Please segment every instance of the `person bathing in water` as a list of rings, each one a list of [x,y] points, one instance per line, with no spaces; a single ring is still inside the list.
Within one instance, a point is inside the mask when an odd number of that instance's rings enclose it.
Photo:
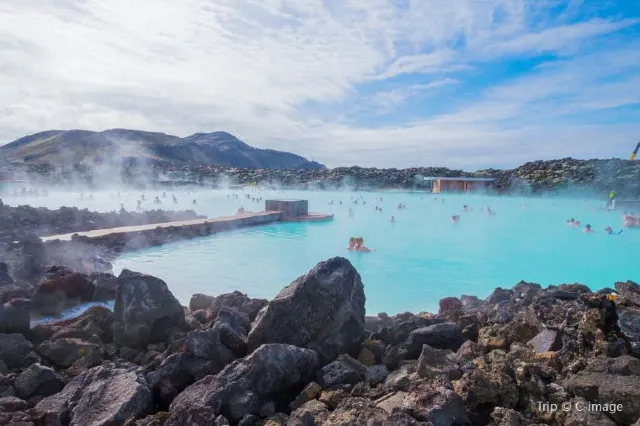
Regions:
[[[622,234],[623,230],[621,230],[617,232],[613,232],[613,229],[609,226],[608,225],[605,229],[605,232],[609,235],[618,235]]]
[[[357,237],[356,240],[356,245],[354,249],[356,251],[362,252],[366,252],[367,253],[373,251],[364,245],[364,239],[361,237]]]
[[[395,217],[396,216],[391,216],[391,219],[390,217],[389,222],[396,222]]]
[[[586,224],[585,227],[586,228],[582,231],[585,233],[594,233],[590,224]]]
[[[351,237],[349,240],[348,246],[347,249],[348,250],[352,251],[355,250],[356,246],[356,239],[355,237]]]
[[[456,224],[460,222],[460,215],[452,215],[452,221],[455,225]]]

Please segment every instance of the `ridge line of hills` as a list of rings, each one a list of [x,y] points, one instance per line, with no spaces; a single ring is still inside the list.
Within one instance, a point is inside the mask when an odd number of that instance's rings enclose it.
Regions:
[[[324,165],[307,159],[294,153],[252,147],[230,133],[219,131],[208,133],[197,133],[183,138],[163,133],[124,129],[110,129],[98,132],[83,130],[50,130],[23,137],[0,147],[0,157],[9,163],[28,164],[51,164],[60,165],[109,163],[116,159],[129,164],[143,163],[164,164],[215,165],[248,168],[325,169]]]

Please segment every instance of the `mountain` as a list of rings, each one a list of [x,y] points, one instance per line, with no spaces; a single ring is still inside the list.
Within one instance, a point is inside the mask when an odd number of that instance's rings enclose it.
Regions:
[[[0,158],[12,163],[69,165],[76,164],[98,164],[115,161],[124,162],[149,162],[157,164],[219,165],[242,168],[322,169],[323,165],[306,159],[296,154],[252,147],[227,132],[197,133],[184,138],[160,133],[123,129],[112,129],[99,132],[80,130],[51,130],[24,137],[0,147]]]

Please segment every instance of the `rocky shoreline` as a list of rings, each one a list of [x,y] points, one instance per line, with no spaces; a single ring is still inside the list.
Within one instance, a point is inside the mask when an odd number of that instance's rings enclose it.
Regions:
[[[273,300],[252,299],[239,292],[214,296],[195,294],[187,307],[181,306],[161,279],[125,270],[117,277],[107,274],[87,275],[58,267],[49,267],[46,280],[54,288],[102,291],[115,297],[114,311],[95,306],[76,318],[30,327],[29,310],[43,299],[8,297],[0,309],[0,424],[33,425],[126,425],[130,426],[219,425],[440,425],[568,425],[640,425],[640,285],[629,281],[594,293],[580,284],[544,287],[523,281],[511,289],[496,289],[485,301],[472,296],[441,299],[439,313],[365,316],[365,285],[350,261],[339,257],[324,261],[283,289]],[[0,266],[0,285],[12,277]],[[600,409],[586,410],[590,403]]]
[[[495,177],[494,190],[499,193],[530,194],[561,191],[569,191],[601,197],[613,189],[621,196],[636,198],[640,196],[640,161],[613,159],[578,160],[570,158],[554,160],[529,162],[513,169],[503,170],[490,169],[471,172],[440,167],[426,167],[402,169],[385,169],[354,167],[342,167],[331,169],[256,169],[198,165],[147,164],[140,166],[124,165],[106,175],[97,175],[97,169],[91,166],[78,164],[70,168],[61,168],[50,165],[5,165],[8,175],[33,181],[63,185],[82,182],[92,186],[103,184],[124,184],[145,187],[156,185],[199,185],[203,186],[259,184],[302,189],[331,189],[345,187],[364,189],[424,189],[427,185],[419,178],[424,176],[467,177]]]
[[[31,207],[26,205],[14,207],[3,204],[0,199],[0,301],[4,302],[17,297],[32,299],[33,307],[44,314],[56,313],[65,307],[78,303],[113,299],[116,287],[110,288],[107,280],[97,280],[103,284],[95,293],[90,280],[79,275],[75,271],[91,272],[94,257],[99,256],[103,259],[106,270],[110,270],[110,261],[127,248],[126,244],[116,247],[105,244],[95,244],[80,238],[69,241],[50,241],[43,243],[39,236],[114,227],[199,219],[204,217],[192,211],[172,211],[154,210],[142,212],[121,212],[98,213],[83,209],[65,207],[55,210]],[[162,232],[162,242],[166,242],[176,231]],[[146,244],[151,245],[158,241],[146,239]],[[143,242],[137,240],[130,243],[140,246]],[[66,265],[51,267],[46,265]]]

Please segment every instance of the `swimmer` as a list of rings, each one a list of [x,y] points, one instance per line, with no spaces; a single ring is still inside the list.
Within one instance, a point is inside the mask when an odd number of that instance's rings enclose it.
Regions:
[[[455,225],[456,224],[460,222],[460,215],[452,215],[452,221]]]
[[[195,198],[192,202],[195,206],[197,202]]]
[[[160,197],[156,196],[153,202],[155,204],[162,204],[162,201],[158,198]]]
[[[173,203],[176,204],[178,203],[178,201],[174,194],[172,194]]]
[[[396,222],[395,218],[396,217],[392,216],[391,217],[389,220],[389,222]]]
[[[571,218],[566,221],[568,226],[574,226],[575,220],[574,218]]]
[[[144,194],[141,195],[141,200],[144,201],[146,201]]]
[[[355,249],[356,245],[356,238],[354,237],[350,237],[348,245],[347,250],[353,251]]]
[[[605,229],[605,232],[609,235],[618,235],[622,234],[623,230],[621,230],[618,232],[614,233],[612,228],[609,226],[608,225]]]
[[[164,198],[168,197],[167,196],[166,192],[163,192],[162,197]]]
[[[357,251],[361,252],[365,252],[367,253],[373,251],[364,245],[364,239],[361,237],[357,237],[356,240],[356,245],[354,250]]]
[[[464,212],[468,212],[470,211],[468,206],[467,205],[463,205],[463,207],[462,211]]]
[[[138,199],[136,209],[139,210],[143,209],[142,208],[142,206],[141,203],[143,203],[139,200]]]
[[[590,224],[586,224],[585,227],[586,228],[582,231],[585,233],[594,233],[594,231],[592,229]]]
[[[349,217],[353,217],[354,215],[354,213],[352,209],[350,208],[349,207],[349,211],[348,214],[349,212]]]

